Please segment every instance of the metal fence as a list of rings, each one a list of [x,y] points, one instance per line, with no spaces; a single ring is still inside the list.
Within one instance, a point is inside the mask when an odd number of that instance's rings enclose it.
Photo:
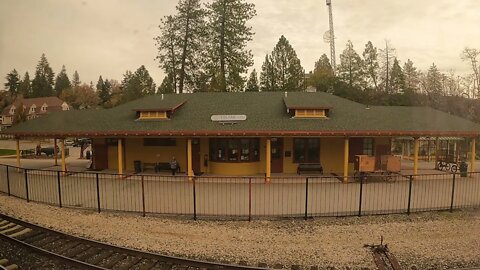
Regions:
[[[307,218],[325,216],[341,216],[390,214],[478,207],[480,203],[480,173],[456,174],[400,175],[385,176],[349,177],[348,183],[343,183],[341,177],[325,176],[273,177],[267,183],[263,177],[200,177],[145,175],[122,175],[97,172],[70,172],[66,173],[57,171],[28,169],[4,165],[0,165],[0,192],[23,199],[63,207],[90,209],[94,211],[116,211],[141,213],[144,217],[146,214],[188,216],[195,218],[240,219],[250,220],[256,218],[283,218],[288,217]]]

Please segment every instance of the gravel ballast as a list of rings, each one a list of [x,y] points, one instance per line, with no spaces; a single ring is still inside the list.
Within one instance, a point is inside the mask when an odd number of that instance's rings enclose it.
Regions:
[[[461,211],[452,213],[445,212],[404,215],[338,218],[320,218],[306,221],[302,220],[256,221],[197,221],[181,219],[156,217],[143,217],[129,214],[109,213],[98,214],[90,211],[60,208],[34,203],[30,203],[11,197],[0,195],[0,212],[68,233],[118,245],[171,255],[223,262],[246,262],[250,265],[265,263],[270,266],[281,264],[285,266],[298,265],[305,267],[318,266],[320,270],[332,267],[339,269],[347,267],[375,269],[371,253],[365,248],[363,244],[379,244],[381,235],[402,265],[409,268],[415,266],[419,269],[446,269],[454,267],[480,267],[480,210]]]

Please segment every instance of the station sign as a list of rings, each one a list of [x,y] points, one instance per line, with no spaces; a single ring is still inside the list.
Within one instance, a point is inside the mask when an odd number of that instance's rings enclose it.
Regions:
[[[240,121],[244,121],[248,118],[247,117],[246,115],[212,115],[211,117],[211,121],[216,122],[225,122]]]

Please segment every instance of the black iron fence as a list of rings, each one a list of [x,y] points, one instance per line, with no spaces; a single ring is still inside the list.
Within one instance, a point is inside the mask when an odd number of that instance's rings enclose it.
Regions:
[[[390,214],[478,207],[480,206],[480,173],[456,174],[445,173],[417,175],[374,175],[362,177],[349,177],[345,184],[342,177],[328,176],[272,177],[268,183],[263,177],[199,177],[148,175],[122,175],[97,172],[67,172],[19,168],[0,164],[0,192],[23,199],[63,207],[90,209],[94,211],[117,211],[156,215],[190,216],[194,218],[226,218],[241,219],[294,217],[303,218],[326,216],[341,216]]]

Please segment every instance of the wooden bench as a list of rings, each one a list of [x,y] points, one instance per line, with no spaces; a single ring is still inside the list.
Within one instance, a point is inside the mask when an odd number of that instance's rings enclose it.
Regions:
[[[144,171],[148,169],[151,169],[155,171],[155,172],[166,171],[171,171],[170,163],[166,162],[151,163],[145,162],[143,164],[142,171]],[[180,172],[180,167],[181,166],[177,165],[177,172]]]
[[[317,163],[300,163],[302,164],[298,164],[297,170],[297,174],[300,175],[301,172],[318,172],[321,174],[323,174],[323,168],[321,164]]]

